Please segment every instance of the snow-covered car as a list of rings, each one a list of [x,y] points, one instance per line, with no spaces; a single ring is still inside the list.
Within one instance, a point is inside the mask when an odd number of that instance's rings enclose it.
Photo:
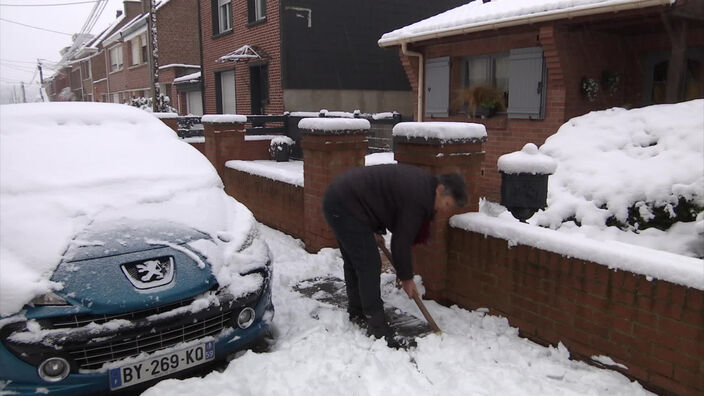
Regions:
[[[24,393],[81,394],[141,388],[161,379],[204,369],[208,363],[226,359],[241,349],[266,346],[271,340],[271,325],[274,313],[271,297],[271,263],[268,245],[259,237],[257,223],[249,210],[224,192],[222,181],[206,158],[148,112],[124,105],[93,103],[50,103],[0,106],[0,391]]]

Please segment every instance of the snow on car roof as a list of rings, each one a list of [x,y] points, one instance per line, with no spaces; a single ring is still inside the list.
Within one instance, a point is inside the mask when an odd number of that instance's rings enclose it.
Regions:
[[[253,226],[253,219],[247,209],[223,192],[221,180],[208,160],[190,145],[181,141],[172,130],[152,115],[136,108],[117,104],[70,102],[9,105],[0,105],[0,244],[0,316],[15,313],[36,295],[61,288],[49,280],[72,238],[90,224],[122,218],[173,222],[187,225],[211,235],[224,231],[232,234],[234,243]]]

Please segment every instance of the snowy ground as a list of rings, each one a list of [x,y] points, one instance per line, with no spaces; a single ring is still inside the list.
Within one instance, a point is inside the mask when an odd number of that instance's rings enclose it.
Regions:
[[[649,394],[640,385],[615,372],[596,368],[583,363],[569,360],[569,352],[563,347],[547,348],[518,337],[518,330],[509,326],[505,318],[486,315],[481,310],[469,311],[455,307],[448,308],[430,301],[425,303],[444,332],[441,336],[431,335],[419,340],[417,348],[408,351],[388,349],[384,342],[365,337],[363,332],[348,322],[345,312],[301,296],[291,289],[298,281],[318,276],[331,275],[342,276],[339,250],[325,249],[317,254],[306,254],[302,242],[273,229],[261,226],[263,236],[270,246],[274,259],[274,302],[277,310],[274,321],[277,342],[269,353],[261,354],[247,352],[232,361],[224,372],[213,372],[205,377],[182,380],[166,380],[147,390],[143,395],[301,395],[536,395],[634,395]],[[381,280],[384,300],[423,318],[413,303],[393,287],[393,275],[384,275]],[[600,357],[599,361],[608,362],[608,357]]]

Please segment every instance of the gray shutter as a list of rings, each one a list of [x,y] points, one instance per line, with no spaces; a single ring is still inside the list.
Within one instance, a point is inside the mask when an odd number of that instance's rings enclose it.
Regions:
[[[439,58],[426,59],[425,72],[425,110],[426,116],[448,117],[449,102],[450,74],[449,75],[450,63],[449,57],[443,57]]]
[[[509,93],[508,114],[509,118],[520,118],[539,119],[544,118],[545,74],[542,48],[538,47],[531,47],[511,50],[509,56]]]

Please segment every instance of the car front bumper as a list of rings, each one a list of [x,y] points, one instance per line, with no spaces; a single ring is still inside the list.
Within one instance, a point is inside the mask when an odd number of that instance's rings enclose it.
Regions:
[[[59,395],[75,395],[105,393],[110,391],[110,380],[108,370],[76,370],[74,366],[72,372],[63,380],[53,383],[47,382],[40,378],[36,365],[19,358],[16,351],[12,352],[5,343],[0,343],[0,369],[2,373],[0,380],[0,391],[13,392],[24,395],[50,392]],[[255,345],[263,339],[271,336],[271,322],[273,318],[274,308],[271,299],[271,289],[270,282],[267,283],[254,307],[256,314],[256,319],[250,327],[242,329],[236,325],[225,327],[217,334],[202,338],[205,340],[212,340],[214,345],[215,361],[222,361],[235,352],[249,348]],[[196,370],[191,369],[162,377],[145,384],[137,385],[140,387]],[[150,356],[156,356],[161,354],[161,350],[150,352]],[[112,367],[120,361],[110,363]]]

